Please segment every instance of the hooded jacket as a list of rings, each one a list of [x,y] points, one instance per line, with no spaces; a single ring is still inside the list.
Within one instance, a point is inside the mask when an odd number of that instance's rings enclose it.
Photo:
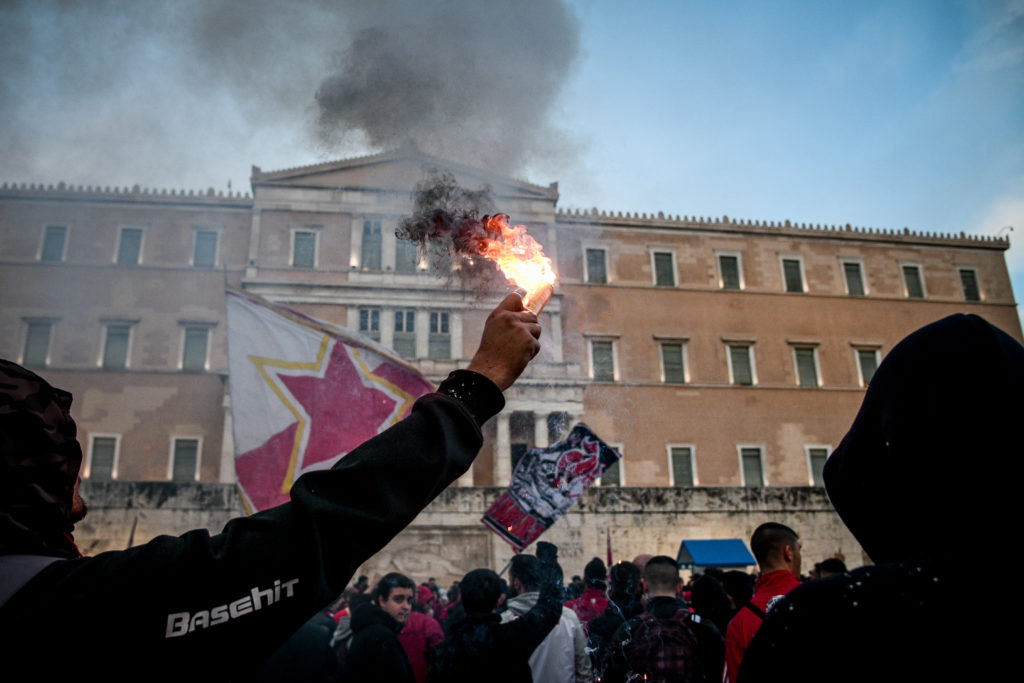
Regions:
[[[16,556],[58,558],[33,576],[0,607],[0,637],[9,666],[17,668],[17,660],[45,665],[46,678],[95,676],[104,680],[136,679],[143,664],[146,679],[240,679],[253,670],[313,614],[338,595],[359,566],[406,526],[437,494],[468,469],[482,442],[480,425],[504,406],[501,391],[481,374],[456,370],[435,393],[419,398],[408,417],[349,453],[329,470],[308,473],[294,482],[288,503],[229,523],[219,535],[196,529],[179,537],[162,536],[132,549],[79,558],[71,536],[71,507],[82,456],[70,414],[71,396],[17,365],[3,361],[0,365],[0,565]],[[53,626],[58,618],[73,634],[55,645]],[[0,571],[0,583],[7,581],[7,570]]]
[[[416,683],[411,663],[399,638],[403,625],[374,603],[364,603],[354,610],[351,621],[353,635],[346,658],[343,679],[347,683],[373,683],[379,681],[387,681],[397,683]]]
[[[919,329],[895,346],[878,368],[850,430],[828,460],[824,472],[826,488],[836,510],[876,565],[838,576],[801,584],[770,612],[748,648],[739,673],[739,683],[784,679],[788,681],[837,680],[980,680],[1007,650],[999,641],[1009,633],[969,625],[994,623],[992,596],[954,593],[955,580],[977,563],[989,564],[1015,536],[1016,477],[1009,476],[1023,452],[1020,424],[1024,421],[1024,346],[977,315],[953,315]]]

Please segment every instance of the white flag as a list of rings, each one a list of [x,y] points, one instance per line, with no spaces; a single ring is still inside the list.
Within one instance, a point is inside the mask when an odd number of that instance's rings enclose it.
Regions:
[[[435,389],[411,364],[382,346],[347,329],[340,328],[245,292],[226,290],[230,385],[236,474],[245,505],[251,513],[285,502],[292,484],[304,472],[327,468],[353,449],[406,416],[416,398]]]

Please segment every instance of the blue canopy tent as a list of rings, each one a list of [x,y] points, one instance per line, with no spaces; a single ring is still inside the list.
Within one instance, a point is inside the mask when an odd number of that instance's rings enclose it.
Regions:
[[[716,539],[712,540],[683,540],[677,556],[677,563],[681,568],[714,567],[745,567],[756,564],[756,560],[741,539]]]

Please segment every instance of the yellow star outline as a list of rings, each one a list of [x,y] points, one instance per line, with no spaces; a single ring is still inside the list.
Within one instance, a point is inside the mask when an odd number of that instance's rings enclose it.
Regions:
[[[296,419],[298,424],[294,439],[287,469],[282,485],[281,493],[287,493],[293,484],[295,472],[307,423],[304,413],[297,408],[292,401],[272,378],[266,367],[271,367],[289,370],[303,370],[320,371],[330,346],[331,336],[323,335],[315,361],[309,362],[288,361],[250,355],[249,357],[264,380]],[[388,420],[388,426],[395,424],[416,398],[392,383],[370,371],[356,347],[347,347],[351,352],[360,373],[368,379],[382,386],[396,398],[396,407]]]

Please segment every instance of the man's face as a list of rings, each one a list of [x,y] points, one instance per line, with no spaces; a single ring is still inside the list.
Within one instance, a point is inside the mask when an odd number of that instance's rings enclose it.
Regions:
[[[80,475],[77,479],[73,492],[73,497],[72,506],[70,510],[69,520],[72,524],[76,524],[86,516],[87,508],[85,503],[79,492],[79,488],[82,481]]]
[[[387,598],[378,598],[378,602],[381,609],[387,613],[393,618],[400,623],[405,623],[410,613],[411,609],[413,594],[413,590],[409,588],[403,588],[397,587],[392,588]]]

